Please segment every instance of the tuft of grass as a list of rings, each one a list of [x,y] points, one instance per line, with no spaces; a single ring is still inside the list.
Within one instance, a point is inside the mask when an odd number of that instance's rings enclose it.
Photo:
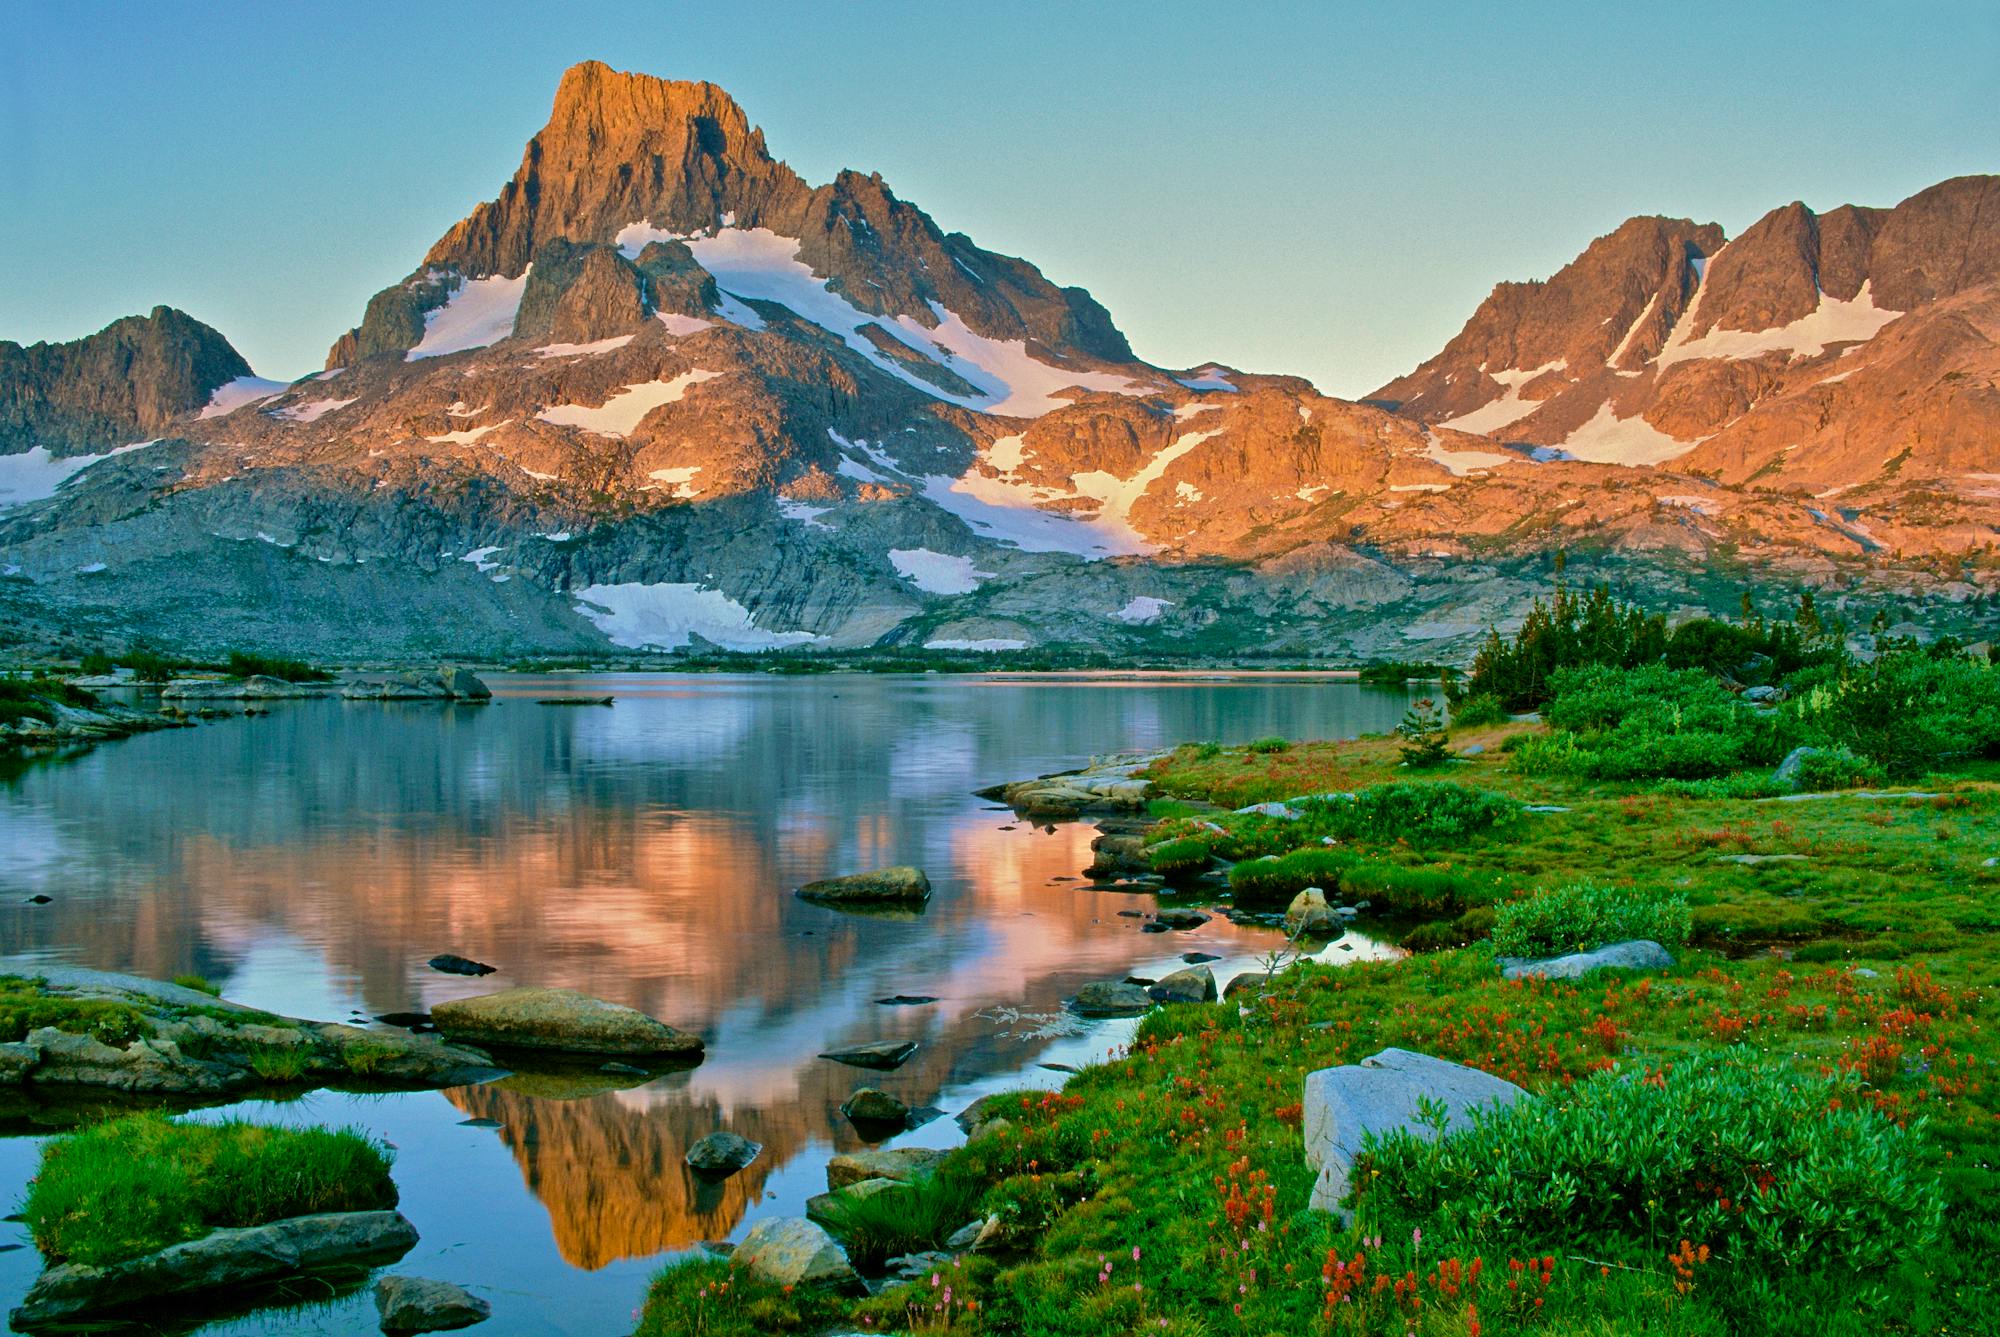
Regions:
[[[942,1248],[945,1239],[977,1215],[986,1186],[963,1174],[947,1172],[916,1177],[905,1191],[862,1198],[843,1191],[835,1193],[826,1228],[842,1242],[856,1267],[866,1270],[876,1268],[890,1258],[910,1253]]]
[[[221,988],[200,975],[193,973],[185,973],[173,977],[172,983],[180,987],[191,989],[217,997],[221,996]]]
[[[822,1292],[775,1285],[717,1258],[690,1257],[668,1263],[653,1279],[633,1337],[766,1337],[770,1334],[821,1330],[843,1311],[837,1299]]]
[[[264,1046],[252,1050],[248,1056],[250,1067],[263,1080],[274,1083],[291,1083],[300,1081],[306,1076],[311,1058],[304,1046],[283,1047]]]
[[[1497,906],[1492,936],[1496,952],[1509,956],[1546,957],[1594,949],[1620,940],[1647,939],[1673,950],[1685,944],[1691,932],[1691,914],[1685,894],[1638,888],[1608,888],[1589,881],[1579,881]]]
[[[153,1113],[116,1120],[46,1142],[22,1212],[44,1261],[105,1266],[226,1228],[252,1226],[299,1215],[388,1208],[397,1205],[389,1148],[357,1131],[320,1128],[284,1129],[239,1122],[209,1123],[177,1122]]]

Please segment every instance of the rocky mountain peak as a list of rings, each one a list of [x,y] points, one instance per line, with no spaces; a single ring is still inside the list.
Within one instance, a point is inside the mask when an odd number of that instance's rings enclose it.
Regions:
[[[0,454],[42,446],[54,454],[90,453],[163,432],[178,417],[205,404],[220,385],[251,374],[249,365],[221,333],[177,309],[158,305],[147,315],[121,318],[95,334],[73,341],[30,345],[0,341]]]

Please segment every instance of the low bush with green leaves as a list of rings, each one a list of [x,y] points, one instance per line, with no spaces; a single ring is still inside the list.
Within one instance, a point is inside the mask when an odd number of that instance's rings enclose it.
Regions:
[[[227,672],[233,676],[240,677],[263,676],[276,678],[289,682],[326,682],[332,680],[332,674],[302,661],[242,651],[230,651],[227,660]]]
[[[1229,880],[1232,897],[1237,905],[1251,908],[1283,906],[1307,886],[1317,886],[1325,890],[1338,889],[1343,871],[1354,863],[1354,856],[1343,851],[1309,848],[1274,857],[1242,860],[1231,867]]]
[[[398,1195],[390,1177],[391,1151],[359,1131],[318,1128],[287,1129],[239,1122],[179,1122],[154,1113],[117,1119],[46,1142],[22,1212],[44,1261],[107,1265],[202,1236],[215,1229],[251,1226],[298,1215],[394,1207]]]
[[[1512,718],[1497,696],[1490,693],[1462,697],[1451,709],[1449,722],[1452,728],[1480,728],[1506,723]]]
[[[1606,1072],[1476,1116],[1470,1126],[1430,1141],[1401,1131],[1367,1145],[1360,1160],[1358,1211],[1379,1233],[1400,1239],[1419,1229],[1442,1250],[1467,1237],[1494,1252],[1561,1237],[1587,1257],[1667,1256],[1683,1238],[1708,1247],[1707,1295],[1742,1308],[1781,1303],[1827,1276],[1853,1288],[1921,1259],[1940,1231],[1944,1203],[1935,1174],[1924,1165],[1924,1133],[1883,1118],[1860,1099],[1852,1081],[1836,1081],[1736,1050],[1692,1056],[1652,1072]]]
[[[1810,751],[1799,759],[1796,780],[1797,790],[1813,792],[1830,791],[1868,786],[1883,783],[1887,777],[1884,768],[1843,745]]]
[[[1868,663],[1852,663],[1801,676],[1784,711],[1804,742],[1846,747],[1882,767],[1889,777],[1907,779],[1956,759],[2000,755],[2000,669],[1959,653],[1936,653],[1902,645]]]
[[[1677,892],[1625,887],[1607,887],[1583,880],[1497,905],[1491,934],[1496,952],[1506,956],[1538,958],[1592,950],[1614,942],[1645,938],[1673,949],[1685,945],[1691,930],[1691,913],[1685,896]]]
[[[1449,843],[1503,829],[1518,819],[1522,806],[1519,801],[1497,793],[1449,782],[1399,781],[1367,786],[1348,799],[1314,799],[1301,805],[1309,819],[1322,818],[1341,838],[1384,843],[1406,842],[1416,846]]]
[[[1513,752],[1516,767],[1528,774],[1558,774],[1598,780],[1699,779],[1724,775],[1751,764],[1775,762],[1786,745],[1777,720],[1758,713],[1731,694],[1714,675],[1699,669],[1674,669],[1654,664],[1630,669],[1598,665],[1560,670],[1551,677],[1552,696],[1543,713],[1551,731],[1523,739]]]
[[[1246,744],[1246,751],[1257,754],[1276,754],[1289,751],[1292,745],[1290,741],[1280,736],[1273,735],[1259,738]]]
[[[1212,865],[1213,853],[1209,841],[1194,837],[1182,837],[1164,841],[1151,847],[1147,854],[1149,867],[1172,882],[1194,876],[1206,871]]]

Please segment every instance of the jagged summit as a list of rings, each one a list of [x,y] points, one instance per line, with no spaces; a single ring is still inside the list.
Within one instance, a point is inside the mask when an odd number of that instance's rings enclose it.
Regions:
[[[469,281],[520,278],[557,246],[562,261],[582,263],[581,247],[605,252],[599,268],[623,273],[634,300],[611,297],[613,316],[594,337],[614,337],[663,305],[652,289],[668,273],[685,274],[687,256],[670,248],[647,257],[647,246],[730,232],[754,234],[777,261],[796,259],[853,307],[867,314],[909,318],[929,328],[952,314],[985,338],[1034,341],[1051,354],[1120,363],[1133,361],[1130,347],[1103,307],[1081,288],[1057,288],[1025,261],[984,251],[961,234],[945,234],[921,209],[897,198],[878,174],[843,171],[830,183],[814,188],[768,152],[763,134],[717,85],[618,72],[594,60],[570,68],[559,85],[549,122],[529,141],[518,169],[494,200],[480,205],[436,242],[411,278],[373,298],[362,323],[330,350],[328,368],[418,346],[429,315]],[[708,311],[667,306],[698,318]]]

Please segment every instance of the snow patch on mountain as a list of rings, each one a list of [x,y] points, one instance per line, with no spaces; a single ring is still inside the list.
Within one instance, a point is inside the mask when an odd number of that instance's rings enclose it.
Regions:
[[[404,355],[407,362],[485,347],[511,335],[532,265],[515,278],[496,276],[461,281],[445,304],[426,313],[424,337]]]
[[[609,398],[603,405],[595,407],[574,404],[553,406],[537,413],[539,419],[556,425],[573,426],[600,436],[623,438],[628,436],[648,413],[667,404],[679,401],[691,386],[722,376],[724,372],[695,369],[667,379],[629,385]]]
[[[1177,383],[1189,389],[1199,391],[1222,391],[1236,393],[1240,389],[1229,381],[1220,367],[1211,365],[1196,371],[1188,377],[1175,377]]]
[[[693,486],[691,481],[695,475],[701,472],[702,466],[696,465],[657,469],[649,472],[648,477],[660,483],[672,485],[672,497],[688,499],[700,495],[701,489]]]
[[[1632,466],[1657,465],[1686,454],[1700,444],[1700,440],[1682,441],[1655,428],[1641,416],[1624,419],[1618,418],[1611,404],[1607,402],[1601,405],[1593,417],[1570,433],[1559,446],[1538,448],[1534,453],[1537,459],[1561,459]]]
[[[975,591],[983,579],[992,577],[995,573],[976,569],[972,558],[946,554],[923,548],[887,550],[887,555],[898,574],[926,593],[941,595],[957,595]]]
[[[289,388],[289,383],[251,376],[241,376],[223,384],[215,390],[197,417],[204,420],[224,416],[239,409],[277,396]]]
[[[344,399],[331,398],[304,402],[267,411],[268,416],[298,423],[314,423],[324,416],[354,403],[357,396]]]
[[[815,506],[798,499],[780,496],[776,500],[777,508],[782,516],[810,527],[832,532],[834,527],[817,518],[833,509],[826,506]]]
[[[941,638],[924,642],[924,649],[981,652],[1015,651],[1025,649],[1028,643],[1021,639],[992,638],[980,639]]]
[[[663,311],[656,313],[655,318],[666,327],[669,333],[675,337],[684,337],[712,327],[714,322],[700,318],[672,312]]]
[[[1123,606],[1109,615],[1113,618],[1129,625],[1146,625],[1158,622],[1166,609],[1172,605],[1172,601],[1150,596],[1134,596]]]
[[[1496,468],[1520,460],[1519,456],[1508,452],[1475,450],[1453,450],[1446,447],[1432,434],[1422,456],[1444,467],[1455,476],[1463,476],[1475,470]]]
[[[671,650],[686,647],[693,635],[730,650],[763,650],[816,642],[825,639],[808,632],[774,632],[755,626],[750,610],[722,592],[694,583],[624,583],[595,584],[576,590],[576,611],[594,624],[614,644],[629,648]]]
[[[1816,310],[1785,325],[1759,331],[1747,331],[1712,328],[1698,338],[1682,339],[1679,327],[1655,362],[1661,368],[1686,360],[1698,358],[1750,359],[1772,352],[1783,352],[1795,357],[1817,355],[1833,344],[1864,342],[1873,338],[1882,328],[1905,313],[1875,307],[1870,282],[1865,280],[1853,300],[1834,299],[1821,292]],[[1682,325],[1692,329],[1692,319],[1699,302],[1699,292]]]
[[[0,456],[0,509],[50,498],[71,478],[101,461],[156,444],[150,440],[119,447],[104,454],[55,457],[43,446],[36,446],[24,452]]]
[[[539,356],[545,358],[579,356],[592,356],[621,349],[631,342],[635,335],[628,334],[602,339],[588,343],[557,343],[540,346],[532,350]],[[708,322],[699,322],[704,328]]]
[[[488,434],[508,425],[513,420],[509,419],[495,424],[472,428],[455,430],[441,435],[425,437],[425,441],[442,444],[470,444],[475,443]]]
[[[1567,359],[1558,359],[1535,368],[1488,371],[1482,364],[1481,371],[1506,388],[1501,396],[1459,417],[1438,422],[1433,426],[1484,435],[1508,426],[1538,409],[1543,401],[1521,400],[1520,391],[1524,385],[1545,374],[1566,369]]]

